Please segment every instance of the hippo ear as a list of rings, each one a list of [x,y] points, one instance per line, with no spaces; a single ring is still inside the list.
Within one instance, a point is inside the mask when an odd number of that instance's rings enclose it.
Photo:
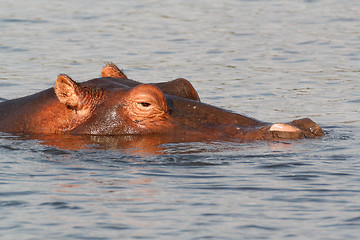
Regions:
[[[61,74],[57,79],[55,85],[55,92],[60,102],[66,105],[68,108],[77,110],[81,109],[83,104],[83,100],[86,95],[86,90],[66,75]]]
[[[105,77],[120,78],[127,78],[127,77],[116,65],[112,63],[109,63],[105,66],[104,66],[101,72],[101,77]]]
[[[199,96],[197,92],[191,83],[187,80],[183,78],[179,78],[168,82],[158,83],[154,85],[158,86],[165,94],[168,94],[192,100],[199,101],[200,103],[200,99]]]

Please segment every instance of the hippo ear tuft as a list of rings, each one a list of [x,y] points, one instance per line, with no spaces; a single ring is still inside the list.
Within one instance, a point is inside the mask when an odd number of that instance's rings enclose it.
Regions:
[[[103,67],[102,71],[101,72],[101,77],[105,77],[120,78],[127,78],[127,77],[115,64],[110,62],[111,63],[107,63],[107,65]]]
[[[83,90],[83,88],[69,77],[69,76],[62,74],[57,78],[55,85],[55,92],[60,102],[64,104],[68,107],[76,110],[81,108],[81,93]]]

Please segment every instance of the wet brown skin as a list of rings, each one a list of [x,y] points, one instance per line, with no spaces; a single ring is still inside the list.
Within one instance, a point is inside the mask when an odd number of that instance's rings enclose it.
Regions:
[[[310,138],[318,137],[323,135],[322,128],[309,119],[296,120],[289,124],[274,124],[266,123],[199,102],[198,95],[189,82],[181,79],[166,83],[157,84],[142,84],[118,75],[116,66],[109,64],[102,71],[102,78],[95,79],[79,84],[75,82],[66,75],[60,75],[56,81],[54,88],[26,97],[0,103],[0,131],[16,133],[67,134],[112,135],[134,135],[155,134],[164,136],[171,141],[176,141],[231,140],[268,140]]]
[[[83,119],[87,117],[82,114],[90,107],[96,105],[96,101],[100,98],[107,89],[125,89],[141,85],[142,83],[129,79],[115,64],[109,63],[101,70],[101,78],[96,78],[80,84],[77,89],[82,88],[86,90],[78,92],[81,95],[85,96],[85,92],[89,93],[86,97],[82,98],[84,108],[78,109],[69,112],[70,106],[59,102],[59,98],[55,94],[54,87],[33,95],[0,103],[0,131],[6,132],[47,133],[62,133],[68,131],[67,129],[73,128],[73,125],[81,123]],[[177,96],[191,99],[196,101],[200,101],[198,94],[190,82],[182,78],[171,81],[153,84],[158,87],[166,94],[172,94]],[[74,82],[73,86],[79,85]]]
[[[179,78],[174,80],[166,82],[152,84],[162,89],[163,93],[185,98],[197,101],[200,101],[199,95],[195,89],[189,81],[183,78]],[[114,63],[109,63],[105,66],[104,66],[101,72],[101,77],[104,78],[108,77],[105,82],[110,82],[110,88],[114,84],[121,84],[130,87],[134,87],[143,83],[136,81],[127,78],[127,77]],[[95,80],[94,87],[97,87],[99,83],[99,80]]]

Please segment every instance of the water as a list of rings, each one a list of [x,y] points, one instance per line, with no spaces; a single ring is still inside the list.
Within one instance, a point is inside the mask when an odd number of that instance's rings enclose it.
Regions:
[[[360,48],[360,4],[356,1],[234,1],[109,1],[13,1],[3,0],[0,4],[0,98],[7,99],[24,96],[51,87],[59,73],[69,74],[74,80],[83,81],[99,76],[105,61],[114,61],[131,78],[145,82],[165,81],[181,77],[189,79],[198,91],[202,101],[267,121],[288,121],[301,117],[310,117],[320,124],[328,134],[323,139],[291,141],[276,143],[259,142],[247,143],[210,142],[128,146],[125,139],[104,138],[15,136],[8,134],[0,134],[0,239],[358,239],[360,226],[360,154],[358,149],[360,132],[359,110],[360,96],[359,72]]]

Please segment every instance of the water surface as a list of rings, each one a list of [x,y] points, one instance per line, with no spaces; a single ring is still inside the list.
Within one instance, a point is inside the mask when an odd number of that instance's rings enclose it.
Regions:
[[[360,95],[359,73],[360,47],[360,3],[352,1],[234,1],[110,1],[4,1],[0,2],[0,98],[8,99],[24,96],[53,86],[58,73],[66,73],[76,80],[83,81],[99,76],[105,61],[112,61],[120,66],[130,78],[144,82],[168,81],[180,77],[188,78],[198,91],[202,101],[266,121],[283,122],[302,117],[310,117],[320,124],[328,134],[321,139],[275,142],[230,143],[226,142],[169,143],[154,146],[125,144],[128,139],[68,137],[40,137],[0,134],[0,239],[317,239],[357,239],[360,233],[360,155],[358,150],[360,131],[359,111]]]

